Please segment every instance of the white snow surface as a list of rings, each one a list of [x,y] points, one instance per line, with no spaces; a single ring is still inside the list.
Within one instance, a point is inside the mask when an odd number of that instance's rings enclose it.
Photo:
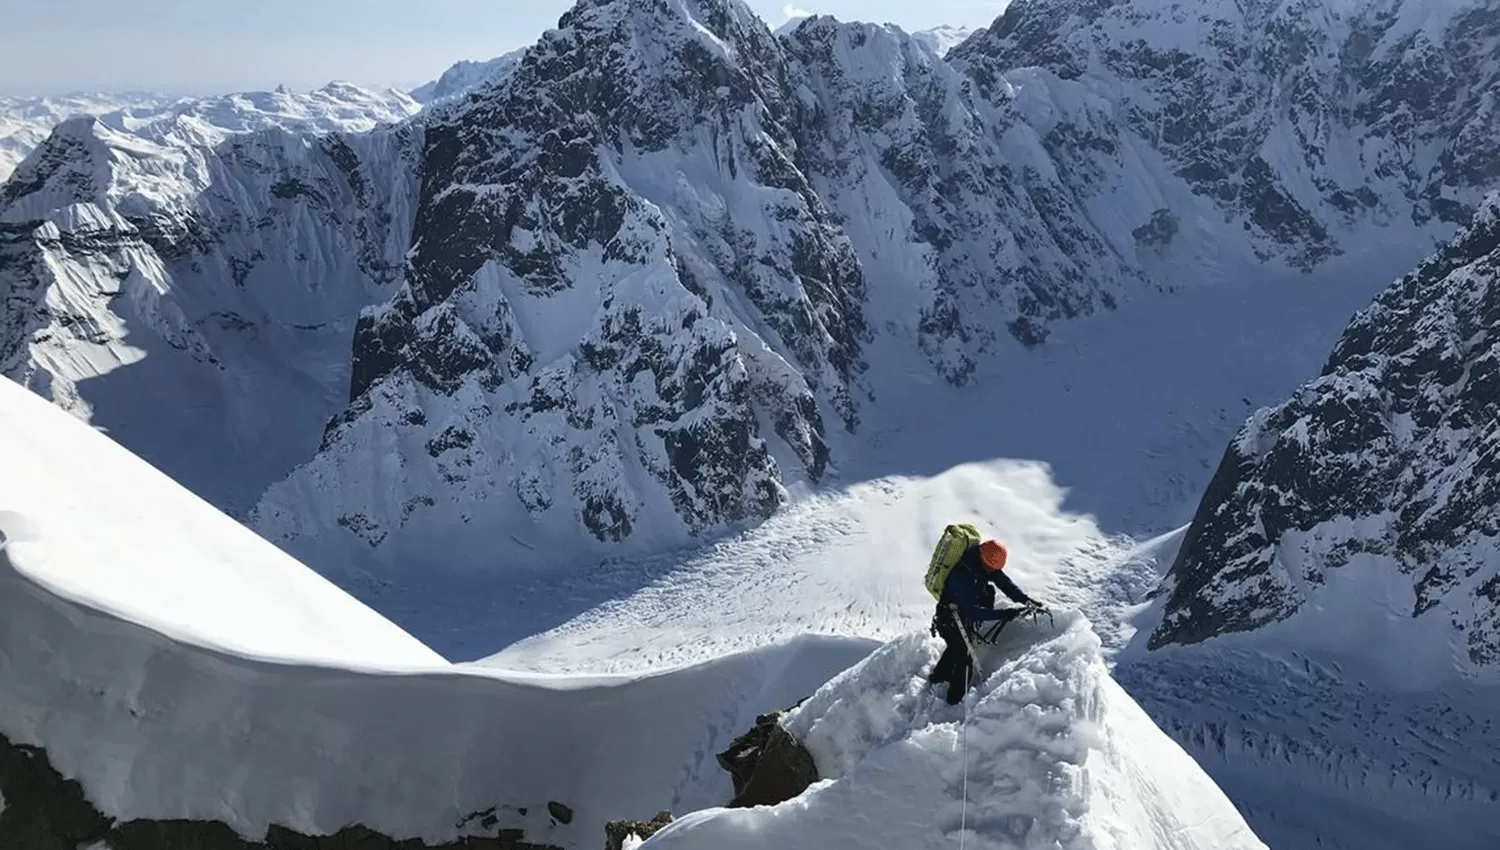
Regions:
[[[929,29],[918,31],[912,33],[913,38],[924,44],[939,56],[946,56],[949,50],[966,40],[976,32],[976,28],[950,25],[943,25]]]
[[[1230,802],[1179,746],[1162,733],[1107,673],[1098,640],[1081,616],[1064,614],[1056,625],[1013,623],[1001,645],[980,650],[981,680],[966,706],[948,706],[927,686],[924,673],[936,660],[942,642],[918,634],[896,639],[834,679],[780,721],[813,755],[821,780],[797,799],[775,806],[744,810],[710,809],[686,816],[653,837],[647,846],[669,848],[949,848],[965,829],[965,844],[977,848],[1155,848],[1161,850],[1265,848]]]
[[[183,97],[154,93],[92,94],[0,99],[0,184],[62,121],[79,116],[95,116],[112,128],[154,138],[173,136],[203,143],[222,141],[227,135],[271,128],[316,133],[365,131],[415,115],[422,105],[407,94],[394,90],[375,91],[337,80],[311,92],[293,92],[283,88],[268,92],[246,92],[204,97]]]
[[[23,575],[60,596],[150,627],[178,639],[249,657],[388,667],[445,665],[440,656],[359,602],[98,432],[11,381],[0,379],[0,526],[7,562]]]
[[[16,743],[45,747],[55,769],[83,783],[90,801],[115,819],[222,819],[247,838],[260,839],[271,822],[311,834],[329,834],[356,821],[394,836],[449,840],[470,827],[455,826],[470,813],[501,805],[499,827],[552,831],[532,838],[580,847],[597,844],[605,820],[671,808],[682,811],[727,800],[730,780],[712,759],[761,712],[789,705],[871,651],[872,641],[807,637],[658,677],[503,676],[453,667],[417,641],[84,424],[9,381],[0,380],[0,639],[0,732]],[[578,812],[570,828],[548,826],[544,803],[563,800]]]
[[[80,115],[99,115],[130,109],[156,109],[173,100],[171,96],[153,93],[80,93],[68,95],[39,97],[0,97],[0,184],[5,181],[19,163],[47,137],[55,126],[68,118]]]

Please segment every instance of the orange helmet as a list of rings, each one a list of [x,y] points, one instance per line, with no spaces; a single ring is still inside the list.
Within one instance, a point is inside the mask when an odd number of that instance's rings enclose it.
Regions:
[[[988,540],[980,545],[980,558],[986,569],[991,572],[995,572],[1004,568],[1008,559],[1008,551],[1004,545],[996,540]]]

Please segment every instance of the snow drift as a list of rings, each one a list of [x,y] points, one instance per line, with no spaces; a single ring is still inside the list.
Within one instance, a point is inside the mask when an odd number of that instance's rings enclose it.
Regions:
[[[1055,626],[1016,622],[1000,645],[980,651],[982,675],[965,729],[963,706],[949,706],[927,688],[925,677],[942,644],[920,633],[893,641],[836,678],[782,719],[783,726],[811,751],[822,779],[797,798],[774,807],[706,810],[680,819],[651,840],[663,848],[786,848],[951,847],[964,823],[970,847],[1078,848],[1117,847],[1163,850],[1265,848],[1228,800],[1182,749],[1165,736],[1107,674],[1098,639],[1082,616],[1067,613]],[[963,812],[966,748],[968,806]]]

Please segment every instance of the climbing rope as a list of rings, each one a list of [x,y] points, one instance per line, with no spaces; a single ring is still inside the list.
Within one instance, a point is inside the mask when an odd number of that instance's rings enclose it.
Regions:
[[[967,726],[969,721],[971,701],[973,697],[973,686],[979,677],[979,663],[976,655],[970,652],[970,664],[966,672],[971,676],[967,682],[963,699],[964,711],[961,732],[963,772],[961,805],[960,850],[964,848],[966,841],[967,786],[968,777],[967,740]]]
[[[961,729],[961,734],[963,754],[963,777],[961,809],[960,844],[960,850],[964,849],[966,838],[967,781],[968,777],[967,744],[967,726],[969,718],[969,709],[970,701],[969,694],[966,693],[964,699],[964,718]]]

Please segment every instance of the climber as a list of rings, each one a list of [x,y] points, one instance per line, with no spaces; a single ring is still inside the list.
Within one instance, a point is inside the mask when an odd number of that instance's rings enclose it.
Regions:
[[[948,683],[947,702],[956,705],[963,699],[973,674],[973,665],[969,650],[970,640],[981,623],[1008,621],[1023,613],[1046,612],[1046,607],[1027,595],[1002,571],[1009,556],[1006,547],[997,540],[988,540],[967,547],[944,581],[933,623],[933,632],[944,639],[946,648],[928,678],[930,684]],[[993,609],[996,588],[1023,608]]]

